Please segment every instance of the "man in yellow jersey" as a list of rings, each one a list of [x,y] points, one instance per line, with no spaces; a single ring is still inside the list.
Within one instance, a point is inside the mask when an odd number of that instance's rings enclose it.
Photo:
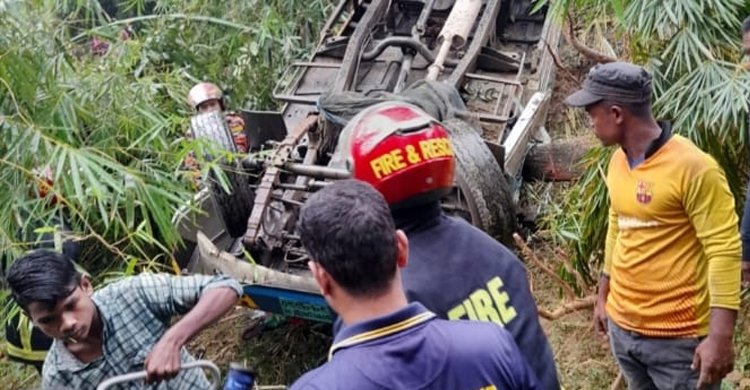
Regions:
[[[719,389],[722,378],[733,369],[734,357],[732,339],[737,310],[740,302],[740,239],[735,204],[723,171],[716,161],[684,137],[672,133],[670,123],[655,121],[651,111],[651,76],[641,67],[621,62],[595,66],[589,73],[581,89],[566,99],[567,105],[585,108],[591,120],[595,134],[604,146],[619,145],[609,163],[607,182],[611,204],[603,273],[599,281],[598,299],[594,316],[596,330],[603,336],[608,335],[613,353],[631,389]]]

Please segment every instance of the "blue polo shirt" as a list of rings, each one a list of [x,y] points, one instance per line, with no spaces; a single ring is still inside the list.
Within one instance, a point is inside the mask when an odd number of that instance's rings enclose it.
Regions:
[[[402,389],[491,390],[537,389],[537,380],[509,333],[496,324],[465,321],[447,321],[438,318],[419,303],[412,303],[402,309],[387,315],[344,327],[336,336],[330,351],[328,363],[304,375],[292,385],[290,389],[319,390],[349,389],[368,390]]]

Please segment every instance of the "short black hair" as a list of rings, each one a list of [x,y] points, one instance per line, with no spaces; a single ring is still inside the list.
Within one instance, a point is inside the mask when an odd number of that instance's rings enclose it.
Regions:
[[[69,296],[80,282],[82,276],[76,269],[72,260],[65,255],[48,249],[39,249],[30,252],[13,262],[7,272],[6,280],[10,288],[12,296],[18,305],[27,311],[30,304],[35,302],[43,305],[46,309],[51,310],[60,301]]]
[[[743,35],[748,33],[749,31],[750,33],[750,16],[746,17],[748,18],[745,18],[742,24],[742,33]]]
[[[652,117],[652,111],[651,104],[650,100],[645,102],[637,103],[626,103],[618,102],[610,100],[604,100],[603,103],[606,107],[611,107],[612,105],[616,105],[622,107],[632,115],[638,118],[643,119],[648,119]]]
[[[387,203],[382,195],[368,183],[356,180],[342,180],[333,183],[316,192],[303,205],[297,227],[302,243],[313,260],[321,265],[343,289],[353,296],[377,296],[385,292],[395,275],[397,267],[397,253],[396,228]]]

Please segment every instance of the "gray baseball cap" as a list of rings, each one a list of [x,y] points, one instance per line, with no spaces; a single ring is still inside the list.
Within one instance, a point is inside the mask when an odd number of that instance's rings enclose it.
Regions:
[[[568,96],[564,101],[567,105],[575,107],[584,107],[605,100],[620,103],[650,103],[652,91],[652,77],[645,69],[639,66],[624,62],[613,62],[593,66],[584,81],[582,89]]]

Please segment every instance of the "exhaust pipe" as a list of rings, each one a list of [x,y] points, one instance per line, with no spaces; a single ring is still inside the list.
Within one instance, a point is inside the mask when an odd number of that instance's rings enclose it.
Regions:
[[[440,47],[437,55],[433,64],[429,66],[426,80],[436,80],[441,71],[444,69],[443,65],[451,48],[457,50],[464,47],[475,21],[477,20],[482,3],[482,0],[457,0],[452,9],[439,35],[438,40]]]

